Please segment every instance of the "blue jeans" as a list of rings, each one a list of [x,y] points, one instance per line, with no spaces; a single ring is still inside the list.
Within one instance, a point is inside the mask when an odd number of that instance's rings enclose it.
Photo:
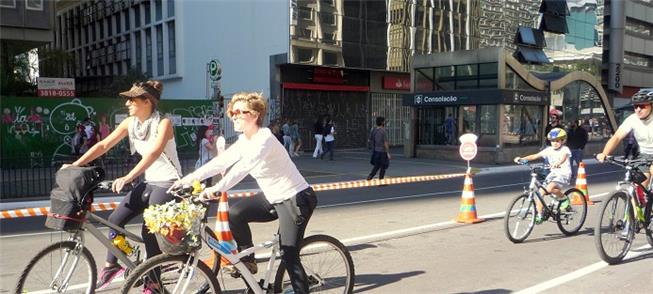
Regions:
[[[575,181],[577,174],[577,172],[579,165],[583,158],[583,150],[581,149],[571,149],[571,154],[570,163],[572,171],[571,181]]]

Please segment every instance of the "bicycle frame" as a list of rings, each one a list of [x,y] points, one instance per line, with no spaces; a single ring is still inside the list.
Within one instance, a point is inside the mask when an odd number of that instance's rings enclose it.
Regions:
[[[117,226],[89,211],[86,215],[82,228],[78,233],[75,233],[76,236],[80,236],[82,244],[84,241],[84,235],[80,232],[87,231],[92,235],[105,247],[124,264],[127,268],[132,269],[137,266],[127,255],[113,245],[106,235],[100,232],[99,228],[90,222],[91,221],[98,222],[112,229],[118,233],[123,235],[130,240],[143,244],[144,242],[142,238],[130,232],[123,228]],[[140,254],[139,249],[135,254]]]
[[[636,197],[637,194],[636,189],[638,187],[642,188],[646,196],[648,202],[652,202],[652,194],[650,190],[653,185],[653,181],[649,181],[649,188],[645,187],[640,183],[634,182],[631,177],[632,167],[630,166],[626,166],[626,172],[624,176],[624,180],[618,182],[616,187],[616,191],[625,193],[628,197],[628,201],[624,207],[624,214],[625,218],[628,215],[627,212],[632,204],[634,209],[634,207],[642,208],[644,209],[643,214],[645,216],[650,215],[649,211],[653,205],[647,203],[643,208],[638,196]],[[635,217],[634,224],[642,223],[646,226],[650,223],[651,219],[644,219],[642,222],[636,214]],[[639,226],[635,226],[636,233],[641,229]],[[626,220],[627,223],[630,220]]]
[[[552,209],[551,211],[544,200],[543,195],[540,194],[541,189],[546,191],[546,187],[541,182],[537,180],[537,175],[532,169],[531,174],[531,180],[530,182],[528,191],[529,195],[529,199],[531,202],[535,198],[537,198],[542,204],[542,208],[548,213],[546,214],[552,215]]]
[[[210,248],[221,256],[225,258],[238,269],[242,277],[246,282],[252,291],[256,294],[264,294],[269,287],[274,269],[276,259],[279,252],[279,235],[275,233],[273,239],[251,247],[236,254],[232,254],[230,249],[227,244],[216,239],[209,235],[207,235],[204,241]],[[267,263],[265,276],[261,284],[258,283],[255,277],[240,260],[244,257],[263,249],[269,249],[272,248],[272,252]],[[199,251],[195,251],[193,255],[199,254]]]

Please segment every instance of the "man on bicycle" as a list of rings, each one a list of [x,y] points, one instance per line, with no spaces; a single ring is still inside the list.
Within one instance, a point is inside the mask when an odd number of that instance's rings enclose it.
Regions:
[[[606,156],[610,155],[623,139],[632,131],[640,148],[640,155],[653,160],[653,115],[651,115],[653,103],[653,88],[643,89],[636,93],[631,99],[635,112],[624,120],[615,133],[607,142],[602,152],[596,155],[598,162],[604,162]],[[640,167],[641,171],[645,173],[647,180],[641,184],[648,188],[651,171],[651,165]]]
[[[569,200],[565,198],[561,188],[570,183],[571,171],[570,159],[571,155],[570,149],[564,145],[567,135],[566,131],[560,128],[554,128],[548,133],[547,138],[551,143],[551,145],[538,153],[529,155],[524,157],[515,157],[514,160],[517,163],[523,160],[532,161],[543,157],[549,163],[551,170],[544,181],[547,183],[546,190],[543,194],[552,193],[561,202],[560,207],[560,211],[569,207]],[[542,203],[538,199],[536,203],[538,214],[535,221],[538,224],[542,223],[545,218],[543,215]]]

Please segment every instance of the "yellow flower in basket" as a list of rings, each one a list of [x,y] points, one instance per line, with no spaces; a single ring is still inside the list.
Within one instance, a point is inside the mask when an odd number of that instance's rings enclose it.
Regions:
[[[178,243],[182,241],[191,242],[197,242],[197,236],[199,232],[201,221],[206,211],[205,207],[199,204],[194,204],[189,201],[185,200],[178,202],[174,200],[163,204],[151,206],[144,211],[143,217],[146,225],[151,233],[159,234],[174,243]]]

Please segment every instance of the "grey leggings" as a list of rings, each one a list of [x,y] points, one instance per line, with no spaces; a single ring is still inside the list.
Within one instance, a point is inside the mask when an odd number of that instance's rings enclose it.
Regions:
[[[253,197],[242,199],[229,208],[229,225],[240,251],[253,246],[251,231],[248,222],[269,222],[279,218],[280,245],[282,252],[282,261],[286,267],[295,293],[308,293],[308,283],[306,275],[299,258],[299,249],[308,222],[317,203],[316,195],[312,188],[308,188],[289,199],[281,203],[270,204],[263,194],[257,194]]]
[[[172,182],[158,182],[155,184],[141,183],[135,186],[123,199],[117,208],[111,214],[108,218],[109,222],[123,228],[131,220],[142,213],[149,206],[155,204],[160,204],[168,202],[172,200],[173,196],[165,192],[172,184]],[[148,259],[161,253],[155,235],[149,232],[143,222],[141,233],[144,243]],[[108,251],[106,262],[113,264],[117,264],[117,258]]]

